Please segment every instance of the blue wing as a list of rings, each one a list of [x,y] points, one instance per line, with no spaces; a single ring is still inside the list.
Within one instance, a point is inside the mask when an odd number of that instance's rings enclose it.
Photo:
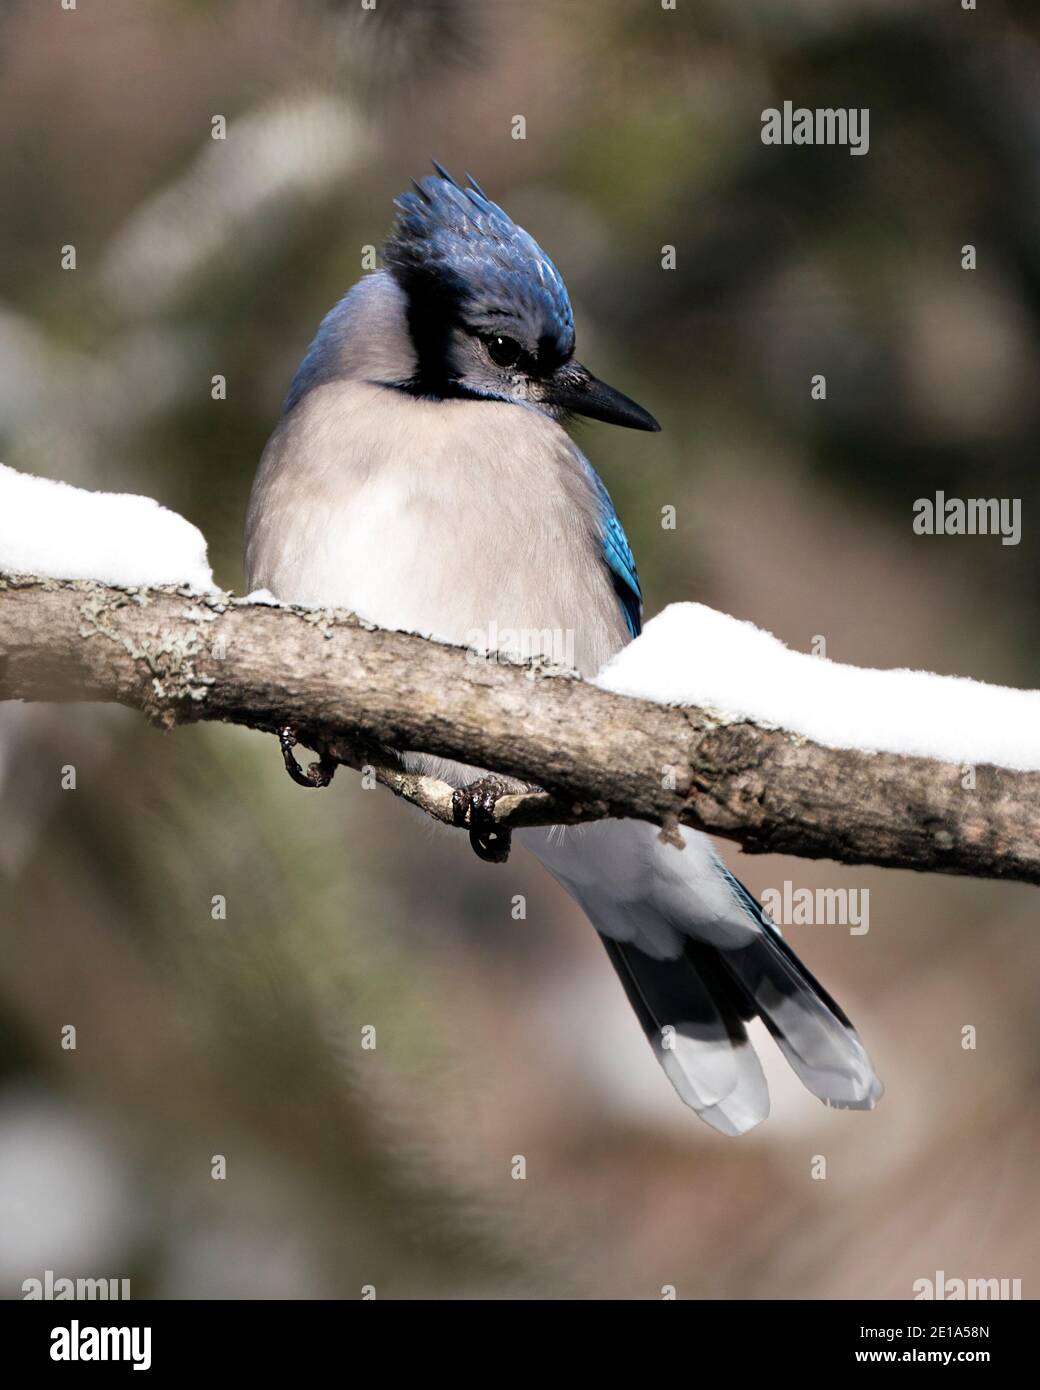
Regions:
[[[601,504],[603,558],[611,574],[612,581],[630,633],[633,638],[641,632],[642,596],[634,556],[607,489],[588,461],[584,460]]]

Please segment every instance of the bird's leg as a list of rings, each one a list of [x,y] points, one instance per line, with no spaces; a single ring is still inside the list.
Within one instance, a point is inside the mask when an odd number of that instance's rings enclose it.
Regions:
[[[453,797],[453,815],[456,826],[464,826],[468,822],[470,844],[479,858],[489,863],[504,863],[508,858],[511,845],[511,830],[496,825],[494,817],[498,798],[514,789],[501,779],[489,775],[454,791]]]
[[[297,762],[293,752],[298,741],[294,727],[287,725],[279,729],[278,734],[285,769],[296,784],[306,788],[322,788],[329,785],[335,772],[336,764],[324,751],[319,751],[319,760],[310,764],[305,771]]]

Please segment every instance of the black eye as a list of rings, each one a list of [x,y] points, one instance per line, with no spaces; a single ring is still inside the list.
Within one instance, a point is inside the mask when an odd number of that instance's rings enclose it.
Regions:
[[[520,344],[512,338],[500,335],[495,335],[486,340],[487,351],[492,361],[502,367],[508,367],[514,365],[520,356],[522,350]]]

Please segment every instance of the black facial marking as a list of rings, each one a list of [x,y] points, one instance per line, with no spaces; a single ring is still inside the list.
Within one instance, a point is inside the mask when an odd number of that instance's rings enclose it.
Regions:
[[[537,369],[539,374],[546,375],[551,373],[570,359],[571,352],[564,350],[555,336],[551,335],[544,335],[538,340],[537,357]]]
[[[417,277],[408,287],[407,324],[417,358],[416,370],[412,378],[399,386],[415,395],[440,398],[458,393],[448,371],[448,351],[453,326],[457,321],[459,309],[459,292],[445,279],[437,281]]]

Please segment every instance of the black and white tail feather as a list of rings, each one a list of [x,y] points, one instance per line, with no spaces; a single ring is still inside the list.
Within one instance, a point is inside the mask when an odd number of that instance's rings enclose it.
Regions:
[[[830,1107],[872,1110],[884,1090],[848,1017],[796,956],[741,883],[723,870],[741,907],[761,928],[747,943],[728,948],[687,936],[677,959],[656,959],[632,944],[600,935],[650,1044],[680,1097],[708,1124],[728,1136],[743,1134],[769,1115],[769,1095],[763,1071],[746,1031],[746,1023],[759,1016],[805,1087]]]
[[[830,1107],[871,1110],[881,1097],[882,1088],[861,1041],[845,1013],[804,966],[751,895],[724,866],[707,836],[683,829],[683,848],[662,844],[655,827],[639,821],[603,821],[559,833],[525,829],[515,832],[577,901],[598,931],[658,1061],[680,1096],[705,1122],[729,1136],[744,1133],[769,1116],[769,1093],[759,1060],[748,1036],[747,1024],[758,1017],[807,1089]]]

